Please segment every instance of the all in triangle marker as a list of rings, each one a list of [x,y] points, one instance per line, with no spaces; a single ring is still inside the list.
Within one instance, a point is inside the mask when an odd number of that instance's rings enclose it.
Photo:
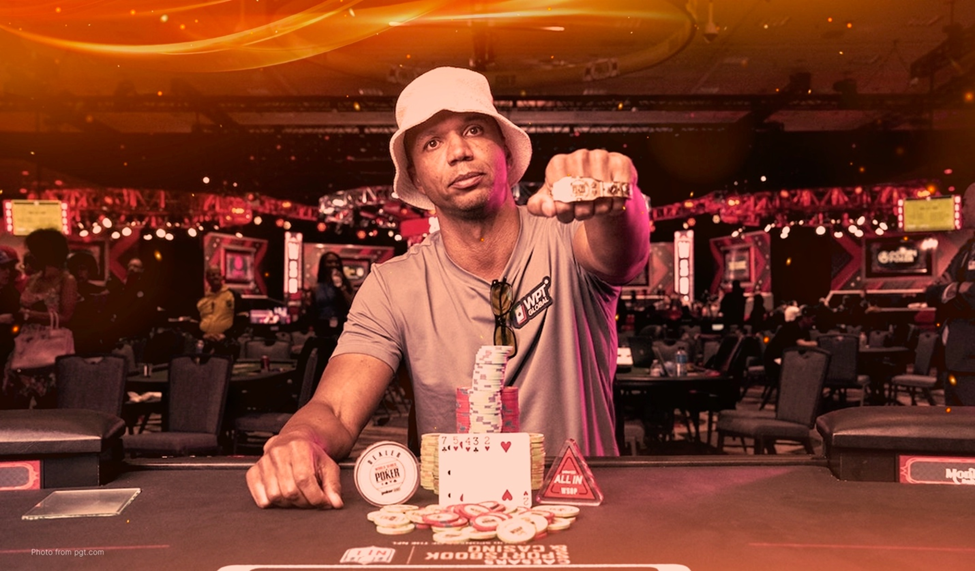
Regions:
[[[580,451],[576,442],[572,439],[567,439],[549,470],[536,497],[536,502],[540,504],[563,504],[597,506],[602,503],[604,497]]]

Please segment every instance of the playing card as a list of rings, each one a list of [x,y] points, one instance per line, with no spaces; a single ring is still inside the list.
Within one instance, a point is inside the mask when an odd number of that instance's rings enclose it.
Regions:
[[[474,503],[491,500],[500,502],[509,507],[522,506],[531,508],[531,469],[530,436],[526,433],[478,433],[472,434],[441,434],[438,441],[439,491],[439,502],[441,506],[465,503]]]

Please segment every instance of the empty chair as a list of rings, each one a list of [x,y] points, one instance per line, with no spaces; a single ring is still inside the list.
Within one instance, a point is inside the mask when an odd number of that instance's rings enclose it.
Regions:
[[[123,441],[125,452],[135,455],[162,455],[181,456],[219,452],[219,433],[223,418],[232,369],[232,362],[228,357],[212,355],[174,357],[170,363],[168,375],[168,429],[164,431],[125,435]]]
[[[886,330],[871,330],[868,336],[868,347],[884,347],[889,346],[891,335],[890,331]]]
[[[252,413],[241,416],[234,420],[233,453],[236,454],[238,446],[258,443],[262,443],[267,437],[278,434],[291,417],[294,411]],[[297,371],[301,380],[297,402],[297,408],[304,406],[311,398],[324,366],[335,347],[336,340],[328,338],[321,342],[309,341],[305,346],[299,359]],[[265,435],[257,438],[256,435]]]
[[[824,386],[829,392],[830,397],[835,394],[839,394],[841,398],[845,401],[848,389],[862,389],[860,405],[863,405],[870,385],[870,376],[858,374],[857,369],[859,346],[859,339],[857,335],[843,334],[824,334],[816,339],[818,347],[829,352],[831,356],[829,368]]]
[[[272,360],[287,360],[291,359],[291,342],[279,339],[273,340],[256,339],[248,341],[244,346],[244,358],[251,359],[255,359],[260,358],[266,355]]]
[[[701,364],[705,364],[709,362],[714,355],[716,354],[721,343],[720,339],[711,338],[703,339],[701,353]]]
[[[891,402],[896,402],[898,394],[900,388],[906,388],[910,395],[912,405],[917,405],[916,394],[919,389],[930,405],[936,405],[931,392],[938,380],[936,372],[931,370],[939,340],[938,334],[931,331],[925,331],[918,334],[912,373],[896,375],[891,378]]]
[[[788,441],[801,443],[808,454],[814,453],[811,432],[818,413],[825,380],[831,357],[829,353],[821,349],[792,347],[783,351],[778,400],[774,414],[770,411],[734,410],[720,412],[717,423],[718,440],[717,445],[719,451],[723,449],[725,436],[753,439],[754,443],[754,454],[776,453],[775,444],[779,441]]]
[[[690,342],[685,340],[667,339],[658,339],[653,342],[653,346],[661,358],[665,362],[672,362],[676,360],[676,353],[682,348],[686,353],[690,354]]]
[[[57,407],[61,409],[83,409],[101,411],[121,418],[125,392],[125,383],[127,375],[125,359],[120,356],[110,355],[91,357],[83,357],[76,355],[67,355],[56,358],[55,372],[58,391],[57,396]]]
[[[737,334],[730,334],[723,337],[715,353],[705,363],[705,367],[710,369],[719,371],[725,375],[729,372],[735,359],[742,336]]]
[[[275,338],[280,341],[285,341],[289,343],[293,343],[293,338],[291,332],[283,331],[279,331],[275,333]]]
[[[139,367],[136,361],[134,350],[131,344],[127,343],[120,344],[111,351],[111,354],[123,357],[126,363],[126,371],[130,374],[138,371]]]

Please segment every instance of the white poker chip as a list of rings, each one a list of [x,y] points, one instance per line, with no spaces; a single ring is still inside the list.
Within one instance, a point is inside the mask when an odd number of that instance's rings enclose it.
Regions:
[[[380,511],[392,513],[406,513],[419,510],[418,506],[406,504],[395,504],[393,505],[386,505],[382,507]]]
[[[511,518],[505,514],[493,513],[478,515],[471,521],[471,525],[478,531],[495,531],[499,524]]]
[[[544,505],[539,508],[553,513],[556,517],[565,518],[574,518],[578,516],[580,512],[580,508],[570,505]]]
[[[405,514],[401,514],[384,512],[380,512],[379,515],[370,518],[370,520],[378,526],[389,527],[401,527],[413,524]]]
[[[389,535],[404,535],[413,532],[416,527],[411,523],[406,524],[408,525],[391,527],[389,526],[377,526],[376,529],[380,534]]]
[[[569,528],[573,522],[573,520],[565,518],[555,517],[553,521],[548,525],[548,531],[561,531]]]
[[[433,525],[451,524],[459,521],[463,518],[459,514],[452,512],[438,512],[434,513],[426,514],[423,517],[424,522]]]
[[[467,534],[470,540],[488,540],[496,538],[496,531],[472,531]]]
[[[537,533],[535,525],[531,521],[518,517],[503,522],[498,525],[496,532],[498,539],[506,543],[515,544],[525,543],[533,539]]]
[[[533,513],[527,513],[514,516],[517,518],[525,519],[533,524],[536,530],[536,534],[542,534],[548,527],[548,520],[544,516]]]
[[[470,538],[467,532],[460,530],[446,530],[433,533],[433,540],[438,543],[450,544],[467,542]]]
[[[392,441],[382,441],[374,444],[363,451],[356,461],[354,472],[354,478],[357,489],[366,501],[376,506],[386,506],[404,503],[412,497],[419,486],[419,467],[417,459],[406,446]]]

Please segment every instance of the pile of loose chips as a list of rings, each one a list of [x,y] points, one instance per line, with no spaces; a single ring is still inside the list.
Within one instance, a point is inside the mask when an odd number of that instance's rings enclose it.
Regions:
[[[420,486],[435,493],[439,493],[439,433],[428,433],[421,436],[420,481]],[[531,489],[536,490],[541,488],[544,479],[545,463],[544,435],[540,433],[530,433],[531,473]]]
[[[545,537],[550,532],[558,532],[569,528],[580,513],[580,508],[569,505],[540,505],[530,509],[522,507],[508,508],[496,501],[446,506],[432,505],[421,508],[417,506],[400,504],[385,506],[368,514],[367,518],[375,524],[378,532],[385,535],[405,535],[417,529],[431,529],[436,543],[464,543],[472,541],[497,539],[505,543],[518,544]]]

